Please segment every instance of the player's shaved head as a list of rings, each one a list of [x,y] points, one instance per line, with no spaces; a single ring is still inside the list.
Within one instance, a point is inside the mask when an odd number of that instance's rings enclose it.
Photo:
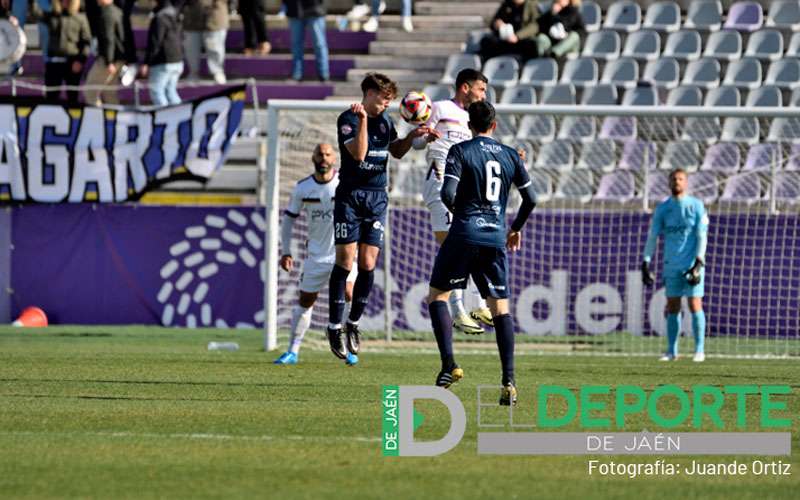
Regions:
[[[468,109],[469,117],[469,125],[475,132],[480,134],[489,132],[493,127],[495,123],[496,113],[494,108],[489,102],[483,101],[478,101],[471,104]]]
[[[319,143],[314,149],[312,156],[312,160],[316,172],[321,175],[327,174],[332,168],[335,163],[336,154],[332,146],[327,143]]]

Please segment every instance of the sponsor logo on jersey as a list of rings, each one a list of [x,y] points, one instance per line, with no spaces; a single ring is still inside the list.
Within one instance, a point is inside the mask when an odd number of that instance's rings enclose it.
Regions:
[[[466,280],[466,278],[461,278],[457,279],[450,279],[450,284],[457,284]]]
[[[380,231],[384,231],[384,228],[381,222],[379,221],[374,221],[373,226],[373,228]]]
[[[502,291],[506,289],[506,286],[502,285],[494,285],[493,283],[489,282],[487,282],[487,286],[491,289]]]
[[[486,227],[493,228],[498,228],[499,226],[498,224],[491,222],[485,220],[485,219],[481,217],[477,219],[476,219],[475,223],[477,227],[482,228]]]
[[[320,209],[315,209],[311,211],[311,219],[315,221],[318,220],[333,220],[333,209],[326,210]]]
[[[502,151],[502,146],[494,144],[485,144],[484,142],[480,142],[480,146],[482,150],[487,152],[494,153],[498,153]]]

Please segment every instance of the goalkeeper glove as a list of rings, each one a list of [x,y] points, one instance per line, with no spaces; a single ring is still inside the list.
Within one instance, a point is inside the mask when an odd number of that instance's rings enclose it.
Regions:
[[[642,278],[643,283],[647,286],[651,286],[655,283],[655,278],[653,272],[649,268],[648,262],[642,262],[641,268]]]
[[[689,285],[694,286],[699,284],[701,280],[701,271],[704,265],[701,259],[696,258],[693,266],[688,270],[684,274],[685,279]]]

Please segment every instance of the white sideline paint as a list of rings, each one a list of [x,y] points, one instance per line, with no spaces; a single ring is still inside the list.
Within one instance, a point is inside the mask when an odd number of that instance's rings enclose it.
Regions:
[[[381,442],[381,437],[347,436],[319,436],[287,435],[283,436],[261,435],[256,436],[221,434],[205,433],[146,433],[106,431],[88,432],[45,432],[23,431],[0,431],[0,435],[17,436],[43,436],[47,435],[67,437],[93,436],[98,437],[123,438],[185,439],[196,440],[248,441],[292,441],[345,442],[349,441],[364,442]]]

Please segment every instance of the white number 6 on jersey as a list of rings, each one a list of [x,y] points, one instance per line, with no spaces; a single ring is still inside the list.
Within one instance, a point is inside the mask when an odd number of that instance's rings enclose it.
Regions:
[[[494,160],[490,160],[485,164],[487,184],[486,189],[486,197],[487,201],[498,201],[502,185],[502,181],[499,176],[501,173],[501,166],[499,162]]]

